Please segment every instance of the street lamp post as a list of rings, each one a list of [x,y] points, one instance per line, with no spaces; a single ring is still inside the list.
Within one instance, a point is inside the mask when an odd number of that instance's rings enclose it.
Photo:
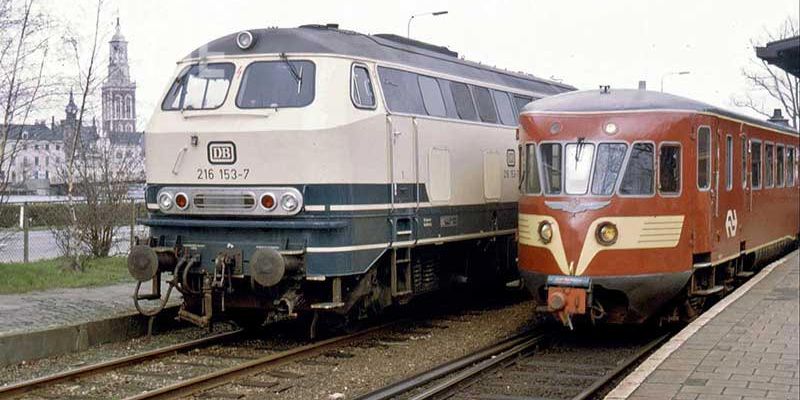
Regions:
[[[675,75],[685,75],[690,74],[690,71],[678,71],[676,72],[670,72],[666,73],[661,76],[661,90],[662,94],[664,90],[664,81],[665,77]]]
[[[422,16],[428,16],[426,15],[436,16],[448,14],[448,11],[439,11],[435,12],[429,12],[412,15],[409,19],[407,25],[407,38],[411,39],[410,38],[410,32],[411,22],[412,22],[414,18]]]

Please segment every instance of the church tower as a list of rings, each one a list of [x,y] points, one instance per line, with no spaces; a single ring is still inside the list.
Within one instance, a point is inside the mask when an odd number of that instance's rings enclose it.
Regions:
[[[116,31],[109,44],[108,76],[102,86],[102,136],[107,137],[114,132],[136,132],[136,105],[135,96],[136,84],[131,81],[127,53],[127,42],[122,34],[120,29],[119,18],[117,18]]]

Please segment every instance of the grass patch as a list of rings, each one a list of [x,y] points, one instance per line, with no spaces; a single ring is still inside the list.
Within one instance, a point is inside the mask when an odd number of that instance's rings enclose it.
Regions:
[[[49,260],[26,263],[18,263],[0,264],[0,294],[14,294],[58,288],[71,288],[108,285],[128,281],[133,281],[127,270],[126,257],[108,257],[104,258],[90,259],[84,262],[84,272],[78,272],[62,269],[63,260]]]

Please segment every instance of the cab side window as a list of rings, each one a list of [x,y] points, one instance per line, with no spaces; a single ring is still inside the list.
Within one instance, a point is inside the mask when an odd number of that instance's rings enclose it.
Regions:
[[[352,69],[351,84],[351,97],[354,105],[358,108],[375,108],[375,97],[370,77],[366,67],[357,65]]]
[[[681,190],[681,147],[677,144],[662,144],[659,156],[659,193],[667,195],[673,195],[678,194]]]
[[[784,146],[779,144],[776,147],[776,187],[783,187],[784,185],[785,170],[784,169],[785,164],[784,155]]]
[[[774,145],[770,143],[765,143],[764,150],[764,164],[765,184],[765,188],[769,188],[773,187],[774,165]]]
[[[793,147],[786,147],[786,162],[787,160],[786,169],[787,174],[786,181],[786,186],[794,186],[795,182],[795,148]]]
[[[751,141],[751,187],[754,189],[761,189],[761,165],[762,161],[761,148],[761,143],[756,141]]]

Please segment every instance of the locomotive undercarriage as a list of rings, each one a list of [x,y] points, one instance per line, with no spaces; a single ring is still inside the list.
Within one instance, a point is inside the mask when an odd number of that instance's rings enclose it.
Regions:
[[[256,268],[253,255],[245,262],[241,249],[230,246],[218,252],[207,264],[195,248],[182,245],[180,236],[173,247],[163,246],[165,240],[152,238],[147,243],[135,246],[129,257],[129,270],[139,281],[135,296],[137,310],[146,315],[154,315],[164,308],[173,289],[181,293],[183,300],[177,318],[208,328],[221,313],[249,326],[264,325],[305,316],[311,316],[311,333],[312,337],[320,320],[329,325],[343,325],[378,314],[391,305],[405,303],[421,295],[465,283],[479,282],[483,288],[490,279],[500,286],[514,279],[516,271],[514,265],[516,245],[512,237],[505,236],[451,244],[388,249],[365,274],[306,278],[304,251],[286,251],[264,250],[282,260],[281,274],[274,272],[275,268]],[[167,293],[162,295],[159,283],[164,272],[170,276]],[[152,310],[140,306],[139,300],[157,300],[161,303]],[[141,287],[152,274],[152,293],[140,294]],[[147,270],[154,260],[157,267],[151,271]]]

